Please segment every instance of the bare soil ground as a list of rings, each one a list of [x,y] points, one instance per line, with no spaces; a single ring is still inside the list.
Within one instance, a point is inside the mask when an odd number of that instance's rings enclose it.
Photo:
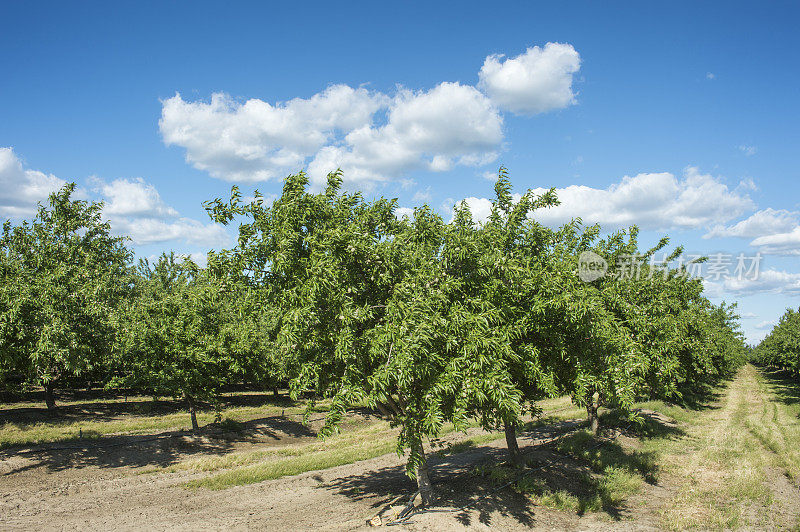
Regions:
[[[279,418],[262,420],[242,440],[219,435],[194,436],[180,431],[153,436],[124,436],[103,438],[100,445],[53,445],[0,451],[0,530],[96,530],[100,529],[197,530],[371,530],[368,520],[380,515],[382,525],[389,524],[416,487],[404,474],[404,458],[391,454],[323,470],[216,491],[185,488],[186,481],[203,478],[210,473],[195,470],[153,471],[154,466],[178,464],[197,457],[315,441],[319,420],[308,427]],[[433,510],[416,514],[395,528],[399,530],[527,529],[542,530],[661,530],[667,527],[683,528],[680,521],[670,520],[671,512],[680,512],[689,489],[686,467],[694,467],[704,486],[721,488],[730,476],[727,472],[732,466],[702,452],[703,445],[725,446],[726,430],[742,404],[769,400],[762,395],[750,402],[756,384],[751,373],[736,379],[714,407],[699,411],[691,425],[679,424],[655,412],[647,412],[653,422],[675,430],[663,452],[665,466],[654,483],[645,483],[641,491],[622,503],[599,512],[577,513],[534,505],[529,498],[509,489],[500,489],[483,478],[470,474],[476,464],[502,461],[505,457],[505,444],[502,438],[449,455],[431,454],[432,479],[437,487],[437,505]],[[759,468],[759,481],[770,490],[768,499],[747,498],[747,510],[735,528],[790,528],[800,523],[800,489],[777,461],[768,459],[746,466]],[[519,439],[533,461],[547,466],[534,474],[548,484],[580,495],[582,475],[591,474],[586,463],[559,453],[546,443],[579,426],[574,422],[563,422],[537,429]],[[615,440],[629,450],[642,447],[642,440],[624,433]],[[442,440],[454,443],[465,435],[452,433]],[[353,423],[370,423],[368,416]]]
[[[208,452],[206,443],[182,436],[139,445],[69,452],[64,451],[9,457],[2,462],[0,524],[13,530],[138,529],[215,529],[306,530],[317,529],[354,530],[368,528],[366,520],[382,512],[386,522],[402,506],[415,486],[404,474],[404,460],[393,454],[330,469],[218,491],[185,489],[181,484],[205,474],[185,471],[157,474],[135,474],[145,465],[164,461],[166,455],[170,462],[198,451],[197,446]],[[418,515],[400,529],[429,530],[498,527],[504,529],[527,528],[580,528],[611,525],[612,521],[601,515],[578,516],[530,506],[526,497],[503,489],[465,511],[437,512]],[[455,455],[431,458],[433,480],[437,485],[440,509],[461,507],[495,489],[468,474],[475,464],[487,460],[503,460],[505,451],[502,439]],[[537,457],[552,462],[551,475],[569,483],[569,474],[586,468],[582,464],[543,450]],[[542,443],[553,438],[571,425],[543,430],[525,443]],[[396,504],[385,508],[393,500]]]

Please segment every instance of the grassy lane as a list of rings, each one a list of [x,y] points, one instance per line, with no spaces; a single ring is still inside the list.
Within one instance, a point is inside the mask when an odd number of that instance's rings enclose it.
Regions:
[[[798,516],[800,501],[797,478],[800,461],[800,421],[797,407],[783,403],[755,367],[749,365],[743,368],[724,393],[718,405],[698,413],[685,424],[687,437],[672,440],[660,439],[647,442],[661,457],[662,470],[668,477],[675,494],[661,509],[665,524],[672,529],[740,529],[795,528],[799,526]]]
[[[150,398],[138,396],[126,399],[90,399],[59,402],[59,414],[54,415],[44,412],[42,403],[26,402],[0,405],[0,449],[51,443],[60,443],[122,435],[152,435],[175,430],[187,430],[191,427],[189,416],[182,408],[182,403],[171,401],[152,402]],[[224,405],[219,414],[221,419],[240,424],[278,416],[291,416],[291,420],[300,422],[307,406],[307,401],[290,402],[287,398],[265,400],[260,404],[249,406]],[[552,421],[582,415],[581,409],[571,407],[568,396],[543,401],[539,404],[545,411],[558,410],[558,414],[552,417]],[[212,410],[198,411],[197,418],[201,427],[213,423],[218,415]],[[327,412],[328,400],[317,401],[311,412],[314,419]],[[247,393],[223,398],[228,401],[245,401]],[[18,414],[24,409],[36,412],[28,417]],[[158,411],[169,408],[168,412]]]
[[[185,412],[152,414],[146,413],[148,403],[140,401],[142,413],[129,413],[107,417],[87,415],[74,419],[67,417],[61,420],[57,417],[43,421],[23,422],[9,421],[0,423],[0,449],[17,446],[76,441],[80,439],[95,439],[113,435],[149,435],[175,430],[186,430],[191,427],[189,415]],[[295,420],[300,421],[305,410],[305,405],[281,406],[270,404],[256,406],[226,407],[219,412],[221,419],[231,422],[244,423],[277,416],[294,416]],[[198,421],[201,427],[214,422],[218,414],[212,411],[202,411],[197,414]],[[316,406],[313,412],[324,412],[328,409],[324,403]]]
[[[170,467],[169,470],[197,470],[209,472],[219,472],[207,477],[190,482],[188,486],[194,488],[224,489],[232,486],[248,484],[351,463],[377,457],[396,450],[397,431],[384,422],[377,422],[365,427],[346,431],[324,440],[266,450],[255,450],[190,460]],[[544,400],[539,404],[545,412],[557,411],[529,424],[528,428],[566,419],[574,419],[582,414],[581,409],[572,406],[568,397]],[[504,438],[500,432],[478,433],[457,437],[455,442],[447,443],[436,441],[431,442],[434,451],[444,454],[453,454],[483,443]],[[456,432],[452,424],[446,424],[439,435],[446,436]]]

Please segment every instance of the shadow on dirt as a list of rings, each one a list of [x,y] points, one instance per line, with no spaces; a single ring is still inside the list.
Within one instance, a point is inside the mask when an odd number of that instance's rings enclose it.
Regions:
[[[107,421],[117,419],[122,416],[130,415],[155,417],[186,412],[187,408],[185,401],[164,399],[144,399],[140,396],[111,395],[99,392],[77,392],[57,395],[56,402],[58,406],[55,411],[50,411],[44,406],[42,393],[32,392],[24,396],[27,401],[41,402],[41,405],[0,409],[0,418],[6,422],[30,424],[39,422],[58,423],[72,423],[80,421]],[[219,408],[258,407],[269,407],[286,408],[298,405],[287,395],[277,395],[262,393],[246,393],[222,396]],[[200,403],[197,408],[202,411],[214,411],[213,405]]]
[[[583,430],[584,422],[561,421],[545,426],[534,426],[520,435],[520,442],[529,468],[519,471],[507,465],[507,451],[501,442],[477,446],[466,443],[457,443],[429,457],[429,466],[436,491],[435,511],[448,509],[463,526],[475,525],[474,520],[490,527],[493,513],[510,517],[524,526],[535,526],[535,507],[530,498],[541,501],[548,497],[547,505],[569,510],[578,515],[590,510],[601,510],[615,520],[623,519],[629,512],[623,501],[613,497],[602,480],[602,473],[610,468],[626,471],[642,477],[645,482],[657,483],[657,462],[653,453],[626,449],[612,437],[620,435],[627,437],[650,438],[680,437],[685,433],[669,420],[655,413],[640,412],[641,423],[632,427],[625,418],[625,432],[619,419],[607,415],[603,420],[606,430],[605,435],[597,438]],[[375,499],[371,506],[377,510],[386,505],[387,500],[407,493],[397,504],[404,504],[408,496],[416,490],[416,483],[407,477],[403,466],[395,466],[333,480],[319,487],[335,491],[355,500]]]
[[[103,468],[158,466],[166,467],[194,455],[221,455],[230,452],[243,443],[253,443],[261,447],[287,444],[316,439],[317,431],[303,422],[275,416],[240,423],[229,420],[206,425],[196,433],[185,431],[172,431],[155,434],[102,436],[84,432],[83,438],[55,444],[47,444],[30,448],[9,448],[0,451],[0,461],[12,458],[24,458],[23,463],[2,472],[3,476],[41,467],[45,467],[52,471],[93,466]]]
[[[759,369],[767,384],[771,386],[776,395],[780,401],[787,405],[793,405],[800,404],[800,382],[798,382],[797,377],[786,371],[778,369],[761,367]]]
[[[717,402],[721,399],[724,390],[731,381],[731,378],[720,378],[716,382],[710,383],[699,383],[692,381],[691,385],[687,385],[679,389],[681,399],[673,399],[667,403],[687,409],[699,411],[712,409]]]

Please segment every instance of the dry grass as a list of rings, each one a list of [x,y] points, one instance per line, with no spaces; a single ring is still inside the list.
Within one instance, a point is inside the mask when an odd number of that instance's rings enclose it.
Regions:
[[[190,429],[191,425],[188,413],[182,412],[165,413],[132,413],[98,417],[90,414],[63,419],[56,417],[45,421],[29,422],[20,422],[10,421],[0,424],[0,448],[72,441],[80,439],[95,439],[113,435],[131,435],[154,434],[169,431]],[[268,404],[257,406],[230,407],[221,409],[219,413],[212,411],[197,412],[198,423],[202,426],[212,423],[220,417],[239,423],[282,415],[293,416],[300,422],[306,405],[299,402],[296,406],[285,407]],[[141,411],[146,412],[149,403],[144,401],[135,401],[142,405]],[[325,411],[325,404],[317,406],[315,411]],[[23,408],[15,404],[16,409]],[[62,406],[70,406],[65,402]]]
[[[800,430],[796,413],[778,401],[754,367],[746,366],[729,386],[717,408],[697,413],[687,426],[688,438],[659,442],[662,466],[673,478],[679,490],[663,509],[664,524],[673,529],[755,529],[775,526],[775,516],[763,509],[779,506],[784,503],[775,499],[769,472],[777,468],[791,476],[797,474]]]

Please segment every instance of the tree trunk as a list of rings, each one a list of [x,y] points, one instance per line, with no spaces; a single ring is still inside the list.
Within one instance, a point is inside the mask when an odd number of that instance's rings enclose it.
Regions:
[[[504,428],[506,441],[511,463],[517,467],[523,466],[524,464],[518,444],[516,433],[516,423],[504,421]]]
[[[278,386],[274,386],[273,389],[273,396],[276,398],[280,397],[279,396],[279,390]]]
[[[185,395],[189,410],[192,426],[192,431],[195,432],[199,430],[199,426],[197,420],[194,400],[192,396],[188,394]]]
[[[586,407],[587,408],[588,422],[590,428],[593,434],[598,435],[599,429],[598,407],[595,401],[594,395],[589,397]]]
[[[422,506],[430,506],[433,502],[434,498],[433,487],[428,475],[427,462],[421,442],[418,445],[417,450],[420,456],[421,460],[415,471],[418,490],[421,498]]]
[[[54,394],[54,387],[52,383],[48,383],[44,385],[45,395],[45,400],[48,411],[56,411],[56,406]]]

